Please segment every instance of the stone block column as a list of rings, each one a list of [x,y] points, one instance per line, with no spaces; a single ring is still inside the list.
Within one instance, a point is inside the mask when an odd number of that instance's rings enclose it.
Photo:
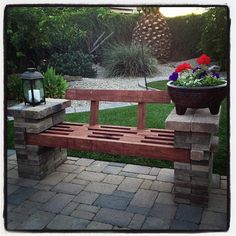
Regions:
[[[208,109],[188,109],[185,115],[177,115],[174,109],[167,118],[165,124],[167,129],[174,130],[174,146],[177,148],[189,149],[190,152],[189,157],[189,163],[174,162],[175,184],[174,182],[175,202],[180,203],[193,204],[208,205],[208,200],[209,190],[211,186],[213,162],[213,156],[217,149],[219,141],[218,137],[214,135],[217,133],[219,126],[219,114],[215,115],[211,115]]]
[[[41,179],[56,169],[58,165],[59,165],[65,161],[67,157],[67,149],[55,148],[44,147],[33,145],[27,145],[26,140],[26,133],[39,133],[51,127],[64,121],[65,113],[65,108],[69,107],[72,103],[68,100],[62,99],[46,99],[46,104],[42,104],[34,107],[22,103],[9,108],[8,109],[8,115],[14,117],[15,141],[15,145],[18,167],[18,173],[20,177],[35,179]]]

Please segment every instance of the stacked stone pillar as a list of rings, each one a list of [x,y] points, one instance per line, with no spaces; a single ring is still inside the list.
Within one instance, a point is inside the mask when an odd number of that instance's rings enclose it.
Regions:
[[[185,115],[177,115],[174,108],[166,120],[166,128],[174,130],[175,134],[174,145],[177,148],[189,149],[189,163],[174,162],[175,184],[174,182],[175,202],[179,203],[207,205],[208,203],[208,197],[212,179],[213,157],[214,153],[217,149],[219,141],[217,136],[215,136],[219,127],[219,114],[215,115],[211,115],[208,109],[188,109]]]
[[[67,149],[55,148],[44,147],[33,145],[27,145],[26,140],[26,133],[39,133],[51,127],[64,121],[65,113],[65,108],[70,106],[71,104],[70,100],[60,99],[46,99],[46,104],[43,104],[33,107],[22,103],[12,107],[8,108],[8,115],[14,117],[15,141],[15,145],[18,167],[18,172],[19,176],[24,178],[39,179],[43,179],[47,175],[54,171],[58,166],[66,160],[67,156]]]

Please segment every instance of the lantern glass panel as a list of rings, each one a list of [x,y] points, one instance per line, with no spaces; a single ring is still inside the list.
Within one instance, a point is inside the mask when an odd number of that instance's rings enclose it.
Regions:
[[[30,103],[32,103],[32,99],[31,86],[31,82],[33,81],[29,80],[23,80],[23,90],[24,94],[25,102]]]
[[[34,81],[34,85],[33,86],[35,98],[35,102],[39,102],[44,100],[45,96],[44,91],[44,85],[42,80],[40,79],[38,79]]]

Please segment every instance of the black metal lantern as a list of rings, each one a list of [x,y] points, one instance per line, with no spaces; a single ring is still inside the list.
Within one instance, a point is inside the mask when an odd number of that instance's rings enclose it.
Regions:
[[[25,105],[28,104],[34,106],[38,105],[42,103],[46,103],[45,98],[45,94],[44,83],[43,79],[44,79],[43,75],[34,68],[28,68],[27,71],[22,74],[21,74],[23,93],[24,97]]]

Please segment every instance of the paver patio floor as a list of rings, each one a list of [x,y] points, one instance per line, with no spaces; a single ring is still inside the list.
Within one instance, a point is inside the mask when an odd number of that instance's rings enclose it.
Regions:
[[[56,171],[40,181],[21,178],[18,177],[16,157],[14,153],[9,153],[7,167],[8,171],[7,182],[7,203],[6,226],[8,230],[107,230],[111,231],[120,230],[179,230],[184,231],[209,230],[211,231],[227,229],[227,180],[226,176],[213,175],[213,187],[210,194],[209,206],[205,208],[200,207],[174,203],[173,183],[174,171],[169,169],[161,169],[154,167],[139,166],[135,165],[101,161],[96,161],[91,159],[68,157],[67,161],[59,167]]]

